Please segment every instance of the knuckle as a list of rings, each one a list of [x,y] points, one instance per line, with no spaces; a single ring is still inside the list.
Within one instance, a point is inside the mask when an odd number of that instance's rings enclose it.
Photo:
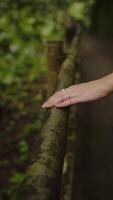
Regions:
[[[70,99],[70,104],[73,104],[74,102],[74,100],[72,99]]]

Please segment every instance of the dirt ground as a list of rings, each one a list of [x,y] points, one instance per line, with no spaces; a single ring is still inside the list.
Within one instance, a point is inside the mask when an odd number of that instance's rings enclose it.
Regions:
[[[79,108],[80,130],[78,136],[78,141],[77,146],[75,150],[76,160],[75,178],[74,199],[77,200],[113,200],[113,95],[111,95],[104,99],[93,102],[87,103],[79,104]],[[80,51],[79,56],[80,60],[81,82],[86,82],[92,80],[97,79],[112,72],[113,72],[113,39],[107,39],[98,38],[91,36],[86,36],[81,40]]]

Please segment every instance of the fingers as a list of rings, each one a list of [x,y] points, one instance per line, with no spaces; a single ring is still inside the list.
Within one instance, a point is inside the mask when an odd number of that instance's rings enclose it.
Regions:
[[[75,99],[77,95],[75,94],[75,90],[72,86],[70,87],[69,87],[64,90],[59,91],[57,92],[53,95],[45,102],[44,102],[42,106],[44,108],[46,108],[55,107],[53,106],[57,107],[61,107],[70,105],[75,103],[76,101],[76,99]]]
[[[78,103],[76,98],[70,98],[72,99],[68,99],[62,102],[57,103],[56,102],[55,107],[65,107],[73,104]]]
[[[68,97],[66,92],[62,91],[59,91],[57,92],[48,99],[42,106],[44,108],[46,108],[49,107],[47,108],[52,107],[57,103],[59,103],[67,99]]]
[[[47,108],[55,106],[55,103],[59,103],[65,100],[65,98],[63,97],[57,97],[57,98],[50,100],[46,101],[42,106],[42,107],[46,108],[49,107]]]

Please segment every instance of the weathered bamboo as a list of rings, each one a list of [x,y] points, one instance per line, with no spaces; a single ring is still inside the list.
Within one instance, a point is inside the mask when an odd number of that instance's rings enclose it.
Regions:
[[[58,73],[59,73],[61,66],[62,63],[64,58],[63,45],[63,41],[48,41],[47,44],[47,51],[48,67],[48,91],[47,96],[50,97],[53,93],[56,86]]]
[[[75,163],[76,159],[75,150],[76,143],[77,131],[77,107],[76,105],[72,105],[71,107],[70,105],[70,110],[68,126],[67,133],[67,142],[65,154],[64,161],[63,171],[62,178],[61,191],[60,196],[60,200],[72,200],[73,198],[73,189],[75,177]],[[79,77],[80,75],[78,71],[76,71],[75,74],[75,83],[76,85],[79,81]]]
[[[54,108],[52,109],[51,109],[47,120],[44,125],[41,134],[41,143],[39,147],[38,146],[35,153],[35,157],[33,162],[29,168],[26,174],[26,177],[20,187],[17,196],[17,200],[58,200],[62,172],[66,140],[66,131],[68,120],[68,108]],[[77,51],[77,47],[79,40],[75,37],[72,42],[71,46],[69,50],[67,58],[64,62],[58,77],[58,81],[57,85],[56,90],[61,90],[59,89],[65,88],[73,84],[73,79],[75,68],[75,64]]]

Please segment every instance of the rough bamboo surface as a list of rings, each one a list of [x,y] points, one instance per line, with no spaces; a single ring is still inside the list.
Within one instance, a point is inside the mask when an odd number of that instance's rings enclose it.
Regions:
[[[75,150],[77,139],[77,106],[75,105],[71,105],[70,107],[70,111],[68,123],[67,134],[67,141],[65,153],[63,169],[62,177],[61,188],[60,199],[58,200],[72,200],[73,198],[73,188],[76,176],[75,175],[76,156],[76,152]],[[76,69],[75,74],[75,78],[74,83],[77,84],[79,83],[80,74]]]
[[[57,80],[58,75],[61,67],[61,65],[64,59],[64,58],[63,41],[48,41],[47,44],[47,53],[48,69],[48,85],[47,96],[50,97],[53,93],[56,86]]]
[[[39,147],[37,145],[37,148],[35,153],[36,159],[35,157],[34,161],[28,169],[26,175],[26,177],[20,186],[17,196],[17,200],[58,200],[59,196],[60,185],[63,165],[65,151],[66,137],[67,137],[66,132],[68,121],[68,115],[69,109],[67,108],[54,108],[52,109],[51,109],[48,117],[42,129],[41,136],[41,143]],[[76,36],[73,40],[66,59],[63,64],[60,72],[58,77],[58,81],[56,90],[61,90],[59,89],[65,88],[73,84],[73,78],[75,70],[75,64],[77,52],[77,48],[79,40]]]

